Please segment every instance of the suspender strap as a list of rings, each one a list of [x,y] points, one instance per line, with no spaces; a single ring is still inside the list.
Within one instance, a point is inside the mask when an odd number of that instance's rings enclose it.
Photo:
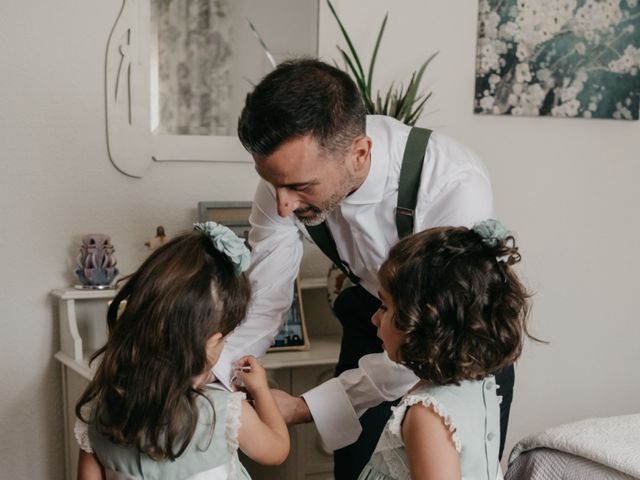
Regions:
[[[403,157],[399,181],[399,187],[396,211],[396,225],[399,239],[413,233],[414,221],[414,215],[424,159],[428,142],[431,134],[431,130],[413,127],[409,134]],[[360,283],[360,279],[351,270],[347,262],[343,261],[339,256],[335,242],[325,221],[321,224],[316,226],[306,226],[307,231],[321,251],[341,269],[356,286]]]
[[[316,226],[306,226],[307,231],[313,239],[316,244],[321,250],[337,267],[341,269],[344,274],[357,286],[360,282],[359,277],[352,272],[347,262],[343,261],[340,257],[335,242],[326,222],[323,223]]]
[[[414,224],[415,208],[417,201],[417,197],[420,185],[422,169],[427,146],[431,134],[431,130],[415,127],[410,131],[404,153],[399,180],[399,185],[397,205],[395,213],[397,233],[400,239],[414,232]]]

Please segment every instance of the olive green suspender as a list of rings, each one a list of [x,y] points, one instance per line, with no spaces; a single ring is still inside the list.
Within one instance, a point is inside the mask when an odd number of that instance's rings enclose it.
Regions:
[[[414,126],[410,131],[403,156],[399,182],[397,206],[395,210],[396,228],[400,239],[412,233],[414,226],[414,216],[424,159],[431,131]],[[327,257],[339,268],[343,271],[354,284],[358,285],[360,281],[359,277],[352,272],[348,263],[340,258],[334,239],[327,225],[323,223],[316,226],[305,226],[308,232],[316,244]]]

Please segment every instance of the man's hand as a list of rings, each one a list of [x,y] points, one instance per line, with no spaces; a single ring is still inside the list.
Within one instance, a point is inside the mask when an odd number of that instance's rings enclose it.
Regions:
[[[287,425],[292,425],[306,423],[313,421],[310,411],[306,403],[302,397],[295,397],[282,390],[272,389],[271,392],[284,419]]]

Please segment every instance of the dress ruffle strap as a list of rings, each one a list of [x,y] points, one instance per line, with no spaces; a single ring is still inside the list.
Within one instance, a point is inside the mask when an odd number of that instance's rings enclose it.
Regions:
[[[87,453],[94,453],[90,442],[88,428],[88,424],[76,417],[74,428],[74,435],[80,449]],[[80,412],[83,419],[89,420],[94,402],[90,402],[83,405]]]
[[[433,410],[436,414],[442,418],[446,426],[452,434],[452,439],[457,452],[460,453],[461,449],[461,443],[457,435],[457,428],[452,418],[447,412],[445,407],[436,399],[430,395],[422,394],[419,396],[410,394],[406,396],[398,406],[392,408],[392,415],[389,421],[388,426],[389,431],[401,438],[401,425],[408,408],[416,404],[421,404]]]

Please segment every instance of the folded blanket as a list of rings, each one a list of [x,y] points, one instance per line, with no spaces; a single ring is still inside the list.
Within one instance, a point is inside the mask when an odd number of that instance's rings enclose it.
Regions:
[[[532,435],[520,441],[511,452],[509,463],[513,462],[521,453],[537,448],[550,448],[586,458],[635,477],[640,477],[640,414],[624,416],[588,419],[548,429],[541,433]]]

